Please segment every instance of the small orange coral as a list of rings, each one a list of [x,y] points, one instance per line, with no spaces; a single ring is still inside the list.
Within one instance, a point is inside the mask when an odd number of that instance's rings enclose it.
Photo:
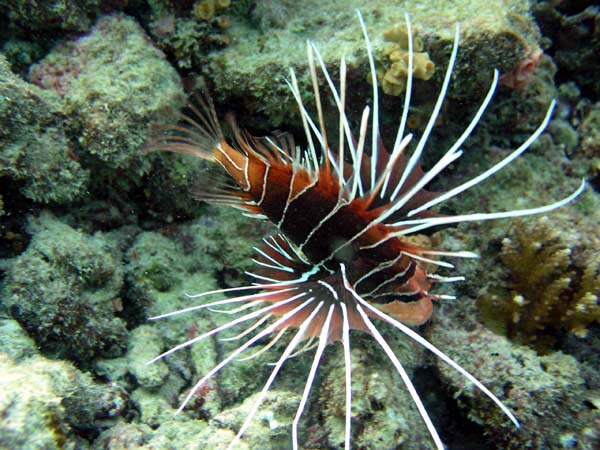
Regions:
[[[500,80],[501,84],[510,88],[518,89],[522,89],[528,85],[533,77],[533,73],[540,63],[543,55],[543,52],[537,45],[528,51],[522,61],[518,63],[512,71],[503,75]]]

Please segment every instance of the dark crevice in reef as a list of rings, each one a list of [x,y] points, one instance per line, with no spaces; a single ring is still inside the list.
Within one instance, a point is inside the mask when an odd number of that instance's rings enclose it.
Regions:
[[[430,415],[435,426],[448,450],[482,450],[490,447],[483,438],[485,432],[484,428],[470,421],[458,407],[456,403],[445,389],[443,383],[434,367],[426,366],[417,369],[414,374],[413,381],[416,389],[419,393],[426,409]]]
[[[600,389],[600,374],[597,368],[600,367],[600,325],[596,324],[591,324],[587,330],[587,334],[585,338],[580,338],[571,333],[568,333],[560,350],[567,354],[574,356],[580,362],[581,366],[580,374],[589,389]]]
[[[571,80],[575,81],[580,89],[583,96],[596,103],[600,98],[600,83],[598,83],[599,63],[597,56],[600,51],[600,7],[588,1],[559,2],[555,7],[552,2],[538,2],[532,5],[531,10],[544,38],[543,43],[544,52],[553,58],[558,70],[555,79],[558,85]]]

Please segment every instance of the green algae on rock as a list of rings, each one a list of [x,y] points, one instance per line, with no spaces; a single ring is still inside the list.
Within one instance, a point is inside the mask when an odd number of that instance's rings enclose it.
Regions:
[[[196,70],[205,63],[207,56],[210,52],[227,46],[231,42],[227,32],[231,24],[228,14],[231,1],[227,0],[206,0],[193,2],[180,2],[173,0],[153,0],[148,2],[150,10],[148,25],[149,30],[157,46],[173,59],[176,66],[184,70]]]
[[[318,44],[327,66],[337,68],[341,57],[345,57],[351,74],[359,67],[366,67],[367,63],[362,34],[354,17],[354,9],[360,8],[370,29],[375,49],[383,46],[381,35],[384,29],[403,19],[405,13],[409,13],[413,23],[418,25],[422,37],[436,66],[441,67],[446,65],[455,21],[461,23],[463,37],[455,75],[458,81],[449,92],[450,98],[468,98],[470,102],[481,97],[481,92],[489,82],[494,68],[498,67],[502,73],[509,72],[524,58],[529,48],[535,46],[538,35],[537,30],[527,12],[527,4],[514,0],[492,3],[468,1],[452,2],[428,2],[408,4],[381,0],[366,3],[356,0],[337,2],[323,2],[316,0],[306,0],[301,8],[283,8],[287,17],[265,33],[238,20],[231,29],[232,44],[220,52],[210,55],[210,63],[200,68],[212,86],[218,103],[231,104],[242,103],[246,113],[266,115],[274,128],[296,120],[295,102],[283,80],[288,74],[289,67],[295,67],[304,99],[313,99],[309,81],[304,42],[307,38]],[[356,85],[358,92],[370,89],[362,77],[350,76],[349,83],[359,80],[362,86]],[[438,91],[430,85],[440,83],[443,74],[437,72],[426,91]],[[271,2],[276,10],[278,2]]]
[[[123,281],[123,270],[114,244],[101,233],[91,237],[77,231],[48,214],[44,214],[29,225],[33,238],[27,250],[15,260],[9,272],[5,285],[5,304],[11,315],[19,321],[43,350],[57,356],[73,359],[86,365],[96,355],[117,356],[122,353],[126,344],[125,322],[116,317],[113,300],[118,297]]]
[[[558,352],[545,356],[539,356],[532,350],[526,347],[513,345],[507,339],[494,334],[480,325],[473,324],[469,330],[454,326],[451,317],[432,330],[432,341],[453,355],[462,366],[469,370],[477,371],[481,381],[497,392],[504,392],[506,404],[517,414],[522,425],[518,432],[514,432],[511,424],[479,395],[471,384],[466,382],[445,364],[436,361],[442,382],[452,390],[460,408],[465,411],[470,420],[485,426],[488,431],[488,440],[495,448],[510,449],[537,448],[560,449],[563,435],[574,434],[581,449],[592,450],[598,437],[588,431],[593,427],[595,412],[584,405],[588,397],[576,360],[571,356]]]
[[[139,234],[127,253],[128,266],[127,270],[130,286],[146,291],[153,290],[160,292],[171,291],[175,286],[180,284],[185,273],[185,259],[177,256],[182,252],[177,243],[161,234],[154,232],[145,232]]]
[[[15,30],[38,31],[54,31],[77,32],[86,31],[91,27],[94,18],[102,12],[102,0],[49,0],[38,2],[32,2],[25,0],[10,0],[0,5],[0,13],[4,13],[9,19],[9,26]]]
[[[563,2],[541,1],[537,0],[531,3],[531,12],[534,16],[547,37],[553,44],[552,52],[555,60],[564,77],[574,81],[586,93],[585,97],[597,98],[600,94],[600,62],[597,56],[600,51],[600,29],[597,25],[600,15],[600,10],[591,2]]]
[[[66,203],[81,198],[84,194],[89,182],[89,171],[69,155],[70,146],[60,100],[55,93],[46,91],[26,82],[11,72],[9,65],[4,56],[0,54],[0,149],[0,177],[9,177],[22,186],[21,191],[26,198],[38,202],[46,203],[51,202]]]
[[[20,325],[17,321],[10,319],[2,319],[0,322],[0,351],[4,353],[10,358],[15,361],[19,361],[25,358],[33,356],[38,352],[34,342],[24,329]]]
[[[3,412],[3,418],[0,424],[0,448],[17,448],[57,450],[88,449],[88,443],[81,435],[87,430],[111,425],[127,409],[127,396],[118,386],[111,386],[94,383],[90,375],[79,371],[69,363],[62,361],[52,361],[37,355],[23,358],[17,363],[0,350],[0,408]]]
[[[136,180],[149,170],[150,161],[141,153],[149,123],[161,117],[169,117],[169,111],[181,104],[184,96],[178,75],[165,59],[161,52],[152,46],[142,28],[132,19],[122,15],[113,15],[101,18],[88,35],[64,45],[58,46],[30,70],[30,76],[34,82],[48,89],[53,89],[63,96],[63,111],[72,118],[71,128],[79,133],[78,143],[83,157],[88,155],[101,161],[105,168],[115,170],[129,168],[129,177]]]
[[[260,420],[255,422],[247,431],[243,444],[249,449],[259,448],[264,449],[278,449],[288,447],[289,431],[289,424],[301,397],[295,392],[273,390],[268,392],[261,409]],[[223,411],[215,417],[214,421],[221,428],[238,431],[249,411],[255,404],[258,393],[247,398],[239,405]],[[228,444],[224,441],[223,448]]]
[[[136,378],[137,383],[144,388],[151,389],[156,388],[162,385],[168,376],[168,369],[165,363],[161,361],[155,364],[149,366],[145,363],[162,351],[164,345],[160,335],[156,329],[148,325],[142,325],[131,331],[128,345],[127,358],[130,373]]]
[[[353,393],[352,404],[353,420],[360,424],[353,438],[354,445],[359,448],[398,448],[413,450],[435,448],[420,425],[420,417],[416,409],[411,406],[411,400],[407,391],[399,387],[402,381],[392,366],[378,350],[370,339],[360,337],[355,340],[351,353],[352,367]],[[330,350],[332,354],[323,364],[323,379],[319,389],[318,408],[323,415],[322,422],[314,427],[322,431],[323,439],[330,448],[344,448],[344,416],[345,386],[341,381],[344,377],[344,356],[342,350],[338,345]],[[417,368],[423,363],[423,349],[392,332],[385,333],[386,339],[401,360],[408,373],[413,377]]]

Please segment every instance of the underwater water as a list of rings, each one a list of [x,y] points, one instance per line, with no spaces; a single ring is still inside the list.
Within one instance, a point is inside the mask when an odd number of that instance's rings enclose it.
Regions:
[[[522,210],[552,204],[571,195],[585,179],[585,191],[562,207],[536,215],[487,221],[467,220],[416,232],[412,244],[455,252],[469,250],[480,257],[451,259],[452,266],[435,267],[443,277],[462,277],[466,280],[433,287],[433,312],[424,325],[410,327],[479,380],[519,420],[520,428],[466,377],[387,322],[372,320],[412,381],[446,449],[592,449],[600,447],[600,85],[600,8],[586,1],[403,1],[99,0],[0,1],[0,449],[225,449],[235,439],[290,339],[260,339],[240,358],[264,350],[250,359],[233,361],[193,392],[194,384],[245,341],[235,338],[245,327],[209,337],[151,364],[145,364],[171,348],[230,322],[232,315],[203,309],[158,320],[149,319],[198,304],[193,294],[250,285],[263,238],[275,234],[277,224],[249,218],[227,201],[197,201],[198,192],[223,183],[216,163],[182,154],[144,151],[159,127],[176,124],[192,92],[209,92],[227,139],[235,133],[225,119],[230,114],[255,137],[291,133],[302,150],[310,146],[290,83],[292,66],[304,105],[319,127],[306,41],[314,43],[338,86],[343,56],[347,68],[345,114],[358,142],[364,105],[378,110],[381,142],[392,153],[409,85],[413,84],[405,129],[414,135],[409,156],[427,130],[451,57],[457,21],[460,25],[458,50],[445,97],[419,161],[425,170],[435,166],[469,124],[499,74],[493,97],[470,136],[459,147],[465,152],[427,185],[428,191],[445,193],[500,163],[539,130],[529,149],[494,175],[437,207],[436,213],[443,216]],[[352,385],[350,446],[359,449],[420,449],[437,447],[401,375],[367,330],[350,332]],[[345,352],[336,341],[325,348],[298,430],[300,449],[344,449],[345,445]],[[315,352],[312,348],[287,360],[235,449],[292,449],[292,426]],[[326,79],[318,70],[323,119],[333,150],[340,144],[340,116]],[[373,99],[368,53],[356,8],[360,8],[370,39],[379,89],[378,105]],[[411,20],[412,84],[407,75],[405,13]],[[338,260],[350,265],[357,253],[343,254]],[[431,272],[437,258],[420,263]],[[365,154],[372,154],[372,142],[366,138]],[[186,407],[175,413],[191,391]],[[310,155],[295,164],[310,164]]]

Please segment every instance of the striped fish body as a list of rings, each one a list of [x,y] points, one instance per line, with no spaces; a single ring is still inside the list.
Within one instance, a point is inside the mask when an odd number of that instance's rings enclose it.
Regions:
[[[195,343],[244,324],[247,328],[228,338],[241,344],[205,375],[189,391],[177,412],[181,412],[203,385],[242,354],[271,336],[271,341],[246,358],[252,358],[271,348],[285,333],[292,334],[245,421],[227,449],[233,449],[248,428],[284,363],[294,355],[314,350],[313,360],[292,426],[292,449],[299,449],[298,424],[304,410],[325,348],[333,341],[342,342],[345,372],[344,449],[350,450],[352,431],[352,366],[350,330],[361,330],[371,335],[388,357],[406,386],[438,450],[445,447],[407,371],[372,320],[384,321],[455,369],[499,407],[518,429],[520,423],[505,404],[489,389],[446,354],[407,325],[425,323],[432,315],[432,300],[455,298],[451,295],[429,293],[433,284],[461,282],[465,277],[428,273],[429,267],[452,269],[455,265],[441,258],[475,258],[476,253],[429,248],[412,243],[411,236],[426,230],[455,223],[501,219],[546,213],[569,203],[585,190],[585,181],[570,195],[549,205],[498,212],[479,212],[441,216],[431,210],[496,174],[524,152],[539,137],[549,123],[556,103],[552,101],[541,124],[529,138],[490,168],[443,193],[431,193],[424,188],[463,154],[462,145],[477,126],[492,98],[499,81],[499,70],[493,70],[489,91],[462,134],[425,173],[419,163],[446,96],[457,57],[460,27],[456,26],[452,50],[442,85],[431,115],[415,147],[407,152],[413,134],[405,134],[410,105],[414,57],[410,20],[406,15],[408,42],[408,71],[404,104],[395,142],[389,154],[381,144],[376,64],[362,14],[356,12],[364,35],[372,82],[372,106],[365,106],[359,128],[353,132],[346,114],[346,64],[342,57],[338,89],[317,48],[309,42],[307,55],[318,121],[306,111],[295,73],[291,68],[288,83],[298,105],[308,147],[305,152],[298,150],[288,135],[259,139],[240,131],[231,119],[234,141],[225,141],[211,99],[201,98],[189,105],[192,115],[182,115],[180,124],[162,127],[163,133],[152,138],[147,149],[186,154],[217,162],[225,171],[227,180],[206,180],[197,197],[212,203],[240,208],[248,215],[273,222],[279,232],[263,239],[264,245],[257,249],[255,282],[247,286],[221,289],[190,295],[194,299],[204,298],[200,304],[152,318],[159,319],[204,309],[237,317],[162,353],[150,362],[155,362]],[[338,154],[328,143],[316,65],[317,61],[339,114]],[[211,296],[234,293],[234,297],[215,300]]]
[[[385,200],[373,208],[373,196],[367,195],[347,201],[347,192],[337,176],[322,163],[317,173],[313,174],[289,161],[293,160],[289,147],[283,145],[277,150],[274,144],[259,143],[255,138],[252,143],[242,137],[234,126],[240,150],[230,145],[223,139],[215,148],[214,157],[241,189],[230,194],[240,196],[242,206],[252,215],[266,218],[278,226],[279,231],[306,256],[305,267],[295,267],[294,273],[313,271],[312,278],[321,278],[326,271],[334,272],[341,262],[346,264],[348,278],[369,301],[399,319],[412,324],[421,324],[428,320],[432,312],[431,295],[427,293],[433,284],[423,265],[406,254],[419,254],[422,249],[397,237],[389,237],[390,232],[400,230],[385,223],[373,223],[387,207]],[[283,281],[286,274],[266,269],[267,261],[262,261],[265,265],[258,272],[262,277]],[[431,198],[431,194],[423,189],[409,206],[414,207]],[[261,250],[276,259],[281,256],[266,244]],[[415,176],[408,180],[406,190],[415,182],[421,169],[418,165],[414,170]],[[405,166],[402,161],[395,168],[401,173]],[[393,173],[392,180],[398,178],[399,174]],[[285,264],[298,264],[288,260]],[[368,168],[359,172],[368,172]]]

